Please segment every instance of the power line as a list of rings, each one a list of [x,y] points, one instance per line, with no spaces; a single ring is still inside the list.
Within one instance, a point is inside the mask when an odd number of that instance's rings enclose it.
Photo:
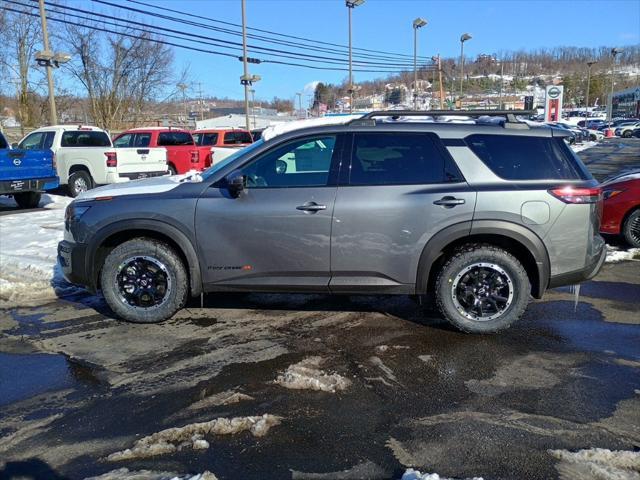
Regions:
[[[121,31],[113,30],[92,25],[83,24],[49,16],[50,21],[86,28],[93,30],[120,35],[131,38],[167,45],[187,50],[234,58],[238,58],[235,54],[221,52],[180,44],[146,36],[135,35]],[[311,65],[268,59],[263,59],[260,63],[268,63],[312,69],[316,70],[335,71],[346,71],[349,69],[335,67]],[[369,73],[398,73],[398,70],[363,69],[353,70],[355,71]],[[3,6],[0,9],[30,16],[36,17],[39,15]],[[5,1],[23,6],[28,6],[11,0]],[[183,40],[197,42],[197,41],[179,37]],[[299,60],[306,60],[302,58]]]
[[[65,10],[69,10],[125,23],[125,25],[121,25],[116,23],[101,21],[104,25],[104,23],[123,28],[132,25],[139,25],[145,28],[132,27],[142,31],[153,30],[146,33],[170,32],[172,33],[163,33],[164,36],[181,40],[197,42],[188,37],[198,38],[197,43],[203,43],[222,48],[235,50],[241,47],[241,43],[231,41],[223,39],[209,37],[193,33],[186,34],[178,30],[151,25],[131,20],[59,4],[52,2],[48,2],[48,5]],[[249,47],[255,50],[263,50],[272,56],[297,60],[312,61],[320,63],[324,63],[340,65],[344,65],[347,61],[339,58],[314,55],[256,46],[250,44]],[[383,68],[404,67],[410,68],[412,65],[407,64],[399,64],[383,63],[364,61],[356,61],[355,63],[363,67],[379,67]],[[52,12],[86,20],[94,20],[82,16],[71,14],[66,12],[53,11]],[[23,6],[28,6],[12,0],[6,1]],[[390,71],[397,71],[396,68]]]
[[[196,18],[212,22],[240,28],[242,25],[231,22],[214,19],[210,17],[199,16],[191,14],[187,14],[178,10],[172,9],[162,6],[155,5],[138,0],[126,0],[127,2],[178,14],[182,16]],[[274,35],[285,38],[289,38],[302,41],[314,45],[320,44],[338,47],[344,50],[349,46],[318,40],[310,39],[298,36],[290,35],[254,27],[247,27],[248,30]],[[412,60],[413,56],[409,54],[396,53],[369,49],[358,47],[353,47],[354,51],[370,52],[364,55],[378,56],[373,54],[382,54],[385,56],[389,55],[393,57],[407,57],[407,60]],[[120,5],[109,3],[103,0],[91,0],[95,2],[103,3],[122,8],[127,8]],[[139,13],[148,14],[150,13],[143,10],[135,9],[131,9]],[[429,60],[429,57],[419,56],[422,60]],[[180,21],[171,17],[167,18],[171,20]],[[206,28],[213,28],[215,27],[205,25]],[[268,37],[260,37],[264,39],[268,39]],[[359,55],[354,52],[354,56]],[[269,39],[272,41],[275,39]]]

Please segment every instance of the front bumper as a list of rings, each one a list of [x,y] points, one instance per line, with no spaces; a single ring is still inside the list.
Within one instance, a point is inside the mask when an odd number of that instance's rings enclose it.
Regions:
[[[57,260],[64,277],[68,282],[84,286],[93,291],[95,288],[88,277],[86,267],[86,252],[87,246],[83,244],[74,243],[64,240],[58,243],[58,255]]]
[[[589,280],[597,275],[604,264],[607,255],[606,244],[597,256],[596,256],[594,261],[582,269],[550,277],[549,285],[548,288],[554,288],[569,285],[574,285]]]

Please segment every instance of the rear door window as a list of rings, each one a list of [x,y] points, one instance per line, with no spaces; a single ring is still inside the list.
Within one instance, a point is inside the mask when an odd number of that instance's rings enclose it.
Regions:
[[[145,147],[149,147],[151,140],[151,134],[149,133],[136,133],[134,140],[133,146],[138,148]]]
[[[218,140],[218,133],[197,133],[193,135],[195,141],[197,145],[202,146],[209,146],[216,145]]]
[[[252,138],[250,133],[245,131],[233,131],[229,132],[226,132],[224,138],[224,145],[245,144],[252,143]]]
[[[570,149],[560,137],[548,137],[505,135],[484,135],[480,134],[470,136],[465,139],[468,146],[497,176],[507,180],[537,180],[558,179],[562,180],[579,179],[584,180],[593,178],[576,155]]]
[[[194,141],[193,138],[189,132],[170,131],[168,132],[160,132],[158,139],[158,146],[175,146],[194,145]]]
[[[126,148],[130,147],[133,136],[133,134],[124,134],[116,139],[113,143],[114,147],[119,148]]]
[[[350,185],[405,185],[434,184],[461,181],[462,178],[449,155],[440,143],[440,139],[435,134],[423,133],[360,133],[354,135],[351,169],[349,181]]]
[[[108,135],[104,132],[100,131],[77,130],[79,131],[67,131],[63,132],[61,140],[61,147],[111,147],[111,142]]]

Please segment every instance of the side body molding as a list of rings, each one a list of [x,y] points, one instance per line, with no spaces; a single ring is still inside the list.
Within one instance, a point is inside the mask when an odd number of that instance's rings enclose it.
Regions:
[[[533,297],[540,298],[548,286],[550,275],[550,265],[549,256],[543,242],[534,232],[523,226],[512,222],[497,220],[476,220],[472,222],[463,222],[447,228],[435,235],[426,245],[420,258],[416,286],[416,294],[427,292],[429,278],[433,264],[440,256],[445,248],[454,242],[468,236],[483,236],[492,235],[510,239],[526,249],[534,260],[537,279],[532,286]]]
[[[121,221],[107,225],[93,235],[87,249],[86,258],[87,277],[91,283],[90,286],[94,292],[97,288],[99,271],[96,262],[100,253],[99,249],[103,242],[112,235],[131,230],[145,230],[161,234],[173,240],[181,250],[187,261],[190,281],[190,291],[192,296],[198,296],[202,291],[202,281],[200,265],[196,251],[191,240],[175,226],[160,220],[146,219],[129,219]]]

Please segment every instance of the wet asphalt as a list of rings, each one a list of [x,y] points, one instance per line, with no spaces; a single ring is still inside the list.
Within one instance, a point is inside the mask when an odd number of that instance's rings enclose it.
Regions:
[[[81,294],[45,306],[4,312],[0,345],[0,459],[5,462],[0,478],[10,478],[15,472],[41,470],[45,478],[82,478],[122,467],[186,473],[210,470],[222,479],[317,478],[399,478],[408,466],[459,478],[481,476],[487,479],[558,478],[550,449],[602,448],[632,450],[640,446],[640,260],[606,265],[599,276],[582,286],[578,304],[569,288],[551,290],[543,301],[533,301],[523,319],[504,333],[488,336],[466,335],[451,329],[429,305],[420,306],[408,297],[334,297],[315,295],[209,295],[202,310],[197,303],[162,325],[132,325],[111,318],[101,299]],[[214,419],[265,413],[282,416],[282,422],[261,439],[245,434],[208,437],[210,449],[194,451],[190,449],[151,458],[107,463],[106,455],[130,447],[136,439],[166,428]],[[290,365],[311,355],[326,359],[325,371],[338,373],[351,381],[349,389],[336,393],[285,389],[272,381]],[[216,393],[233,390],[254,398],[234,404],[193,408],[196,403]]]
[[[549,291],[543,300],[532,301],[524,317],[509,330],[490,336],[467,335],[450,328],[429,304],[419,305],[410,297],[232,294],[206,296],[203,309],[197,299],[172,319],[160,325],[136,325],[115,320],[100,297],[79,293],[40,307],[0,310],[0,478],[79,479],[121,468],[188,473],[211,471],[221,479],[269,479],[400,478],[407,467],[457,478],[480,476],[486,479],[560,479],[552,449],[602,448],[633,451],[640,449],[640,260],[606,265],[596,278],[581,285],[579,299],[569,287]],[[205,450],[186,449],[148,458],[116,462],[106,461],[108,454],[131,447],[137,439],[163,429],[216,419],[268,413],[283,417],[263,438],[245,434],[206,437],[211,446]],[[324,371],[341,375],[352,383],[339,393],[287,389],[273,382],[287,367],[313,355],[325,359]],[[608,176],[612,161],[618,170],[636,160],[617,161],[627,148],[621,139],[588,150],[583,156],[596,175]],[[213,395],[233,390],[252,398],[226,406],[207,402]],[[596,156],[596,148],[609,149]]]

